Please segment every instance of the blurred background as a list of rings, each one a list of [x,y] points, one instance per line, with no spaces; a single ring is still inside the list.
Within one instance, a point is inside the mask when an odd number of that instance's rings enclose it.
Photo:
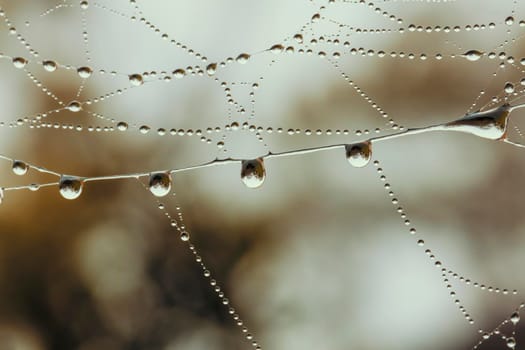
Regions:
[[[517,97],[523,72],[519,62],[524,53],[522,20],[523,4],[511,1],[379,2],[375,5],[305,0],[143,1],[87,1],[81,9],[80,1],[23,1],[0,1],[6,16],[0,29],[2,122],[0,141],[3,154],[67,174],[90,176],[142,172],[191,166],[219,157],[253,158],[265,153],[363,140],[377,128],[391,133],[389,120],[408,128],[431,125],[461,117],[475,103],[474,111],[502,93],[506,82],[515,82]],[[372,164],[362,169],[349,166],[342,149],[266,160],[267,181],[256,191],[242,185],[239,165],[218,166],[175,175],[172,195],[159,199],[174,218],[179,205],[194,246],[251,332],[264,349],[470,349],[482,339],[479,330],[492,331],[519,306],[525,286],[523,151],[513,146],[458,133],[428,133],[377,144],[372,152],[417,234],[410,235]],[[236,325],[156,201],[138,180],[86,182],[82,195],[72,202],[61,197],[57,187],[5,192],[0,211],[0,348],[22,350],[65,349],[92,350],[137,349],[244,349],[252,347]],[[200,141],[198,136],[160,135],[155,130],[223,128],[233,122],[286,129],[332,130],[332,135],[262,133],[266,147],[249,130],[226,134],[224,151],[216,147],[224,133],[213,133],[211,145]],[[17,120],[59,107],[28,77],[29,73],[64,102],[92,100],[121,88],[124,92],[93,103],[77,113],[63,111],[47,116],[45,122],[84,126],[83,132],[53,128],[16,127]],[[438,270],[423,250],[431,248],[447,268],[488,287],[520,291],[517,296],[481,290],[451,277],[449,281],[458,296],[451,296]],[[241,53],[252,54],[247,64],[228,63],[210,77],[206,73],[163,82],[156,79],[179,68],[232,60]],[[57,179],[31,170],[23,177],[13,175],[9,161],[1,161],[1,187],[52,182]],[[87,126],[115,126],[89,112],[131,125],[127,132],[88,132]],[[503,55],[490,60],[487,54],[474,63],[457,56],[471,49]],[[129,88],[128,74],[156,71],[142,86]],[[519,109],[512,116],[511,140],[520,141],[519,129],[525,116]],[[481,345],[479,349],[505,349],[505,343],[497,334]],[[76,67],[91,66],[93,73],[77,96],[82,80],[75,71]],[[275,44],[294,45],[294,52],[274,55],[266,50]],[[52,73],[45,71],[39,61],[51,58],[63,65]],[[19,56],[31,60],[23,70],[14,68],[10,58]],[[521,322],[515,327],[516,349],[525,341]],[[437,26],[461,27],[460,32],[424,32]],[[471,326],[453,301],[457,298],[475,321]],[[390,51],[414,53],[415,59],[389,57]],[[344,43],[376,54],[352,55]],[[244,109],[228,104],[228,92]],[[152,130],[144,135],[136,128],[147,124]],[[385,118],[370,104],[375,103],[389,115]],[[514,329],[508,324],[501,330],[510,336]],[[302,46],[291,38],[302,32]],[[34,59],[23,42],[40,55]],[[336,135],[335,130],[350,130],[350,135]],[[322,17],[318,23],[310,23],[316,12]],[[312,55],[299,53],[299,48],[312,49]],[[369,104],[354,87],[373,100]],[[423,29],[409,32],[410,23]],[[424,238],[424,248],[415,242]]]

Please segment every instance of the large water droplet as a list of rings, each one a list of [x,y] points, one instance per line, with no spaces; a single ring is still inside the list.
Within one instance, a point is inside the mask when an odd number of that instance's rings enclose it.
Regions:
[[[511,315],[510,320],[515,326],[520,320],[520,316],[518,312],[515,312]]]
[[[163,172],[155,173],[150,175],[149,184],[149,189],[152,194],[158,197],[162,197],[167,195],[170,192],[172,183],[171,174]]]
[[[73,200],[79,197],[82,192],[83,186],[83,182],[79,178],[71,176],[62,176],[59,183],[59,191],[63,198],[70,200]]]
[[[19,175],[24,175],[27,173],[28,169],[28,167],[26,163],[22,161],[18,160],[14,160],[12,166],[12,170],[14,174]]]
[[[513,93],[515,90],[514,84],[509,82],[507,82],[504,87],[504,91],[509,94]]]
[[[510,106],[506,104],[499,107],[487,111],[481,112],[471,113],[460,119],[444,124],[443,127],[446,130],[458,131],[472,134],[479,137],[494,140],[502,139],[506,135],[508,117],[510,113]]]
[[[369,164],[372,154],[371,142],[366,141],[364,142],[347,145],[345,147],[346,153],[346,157],[348,161],[352,166],[357,167],[363,167]]]
[[[241,179],[244,184],[249,188],[257,188],[261,186],[265,180],[266,174],[264,163],[264,159],[260,158],[248,160],[243,160],[241,166]]]
[[[173,71],[173,76],[178,79],[182,79],[186,74],[186,71],[183,69],[177,69]]]
[[[128,128],[128,124],[125,122],[118,122],[117,125],[117,129],[120,131],[126,131]]]
[[[506,340],[506,344],[508,348],[514,349],[516,345],[516,341],[514,337],[508,337]]]
[[[477,50],[472,50],[468,51],[462,55],[465,58],[470,61],[476,61],[480,59],[483,55],[483,53]]]

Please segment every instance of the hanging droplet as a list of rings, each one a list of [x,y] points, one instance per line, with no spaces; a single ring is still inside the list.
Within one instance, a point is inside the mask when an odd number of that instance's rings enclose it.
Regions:
[[[511,25],[514,23],[514,17],[510,16],[508,16],[505,20],[505,24],[510,26]]]
[[[346,153],[346,157],[348,161],[352,166],[357,167],[363,167],[369,164],[372,155],[372,151],[371,144],[369,141],[359,143],[351,144],[345,146]]]
[[[12,166],[12,170],[14,174],[19,175],[21,176],[26,174],[28,170],[28,166],[25,162],[18,160],[14,160]]]
[[[216,63],[211,63],[206,67],[206,71],[210,76],[215,74],[216,73],[217,65]]]
[[[117,129],[120,131],[126,131],[128,128],[128,124],[125,122],[121,122],[117,123]]]
[[[25,58],[21,57],[14,57],[12,60],[12,62],[15,68],[21,69],[25,67],[27,63],[27,61]]]
[[[303,41],[303,35],[301,34],[295,34],[297,35],[293,35],[295,36],[293,37],[296,42],[298,43],[302,43]]]
[[[189,234],[185,231],[184,231],[180,233],[180,239],[185,242],[189,240],[190,238]]]
[[[270,50],[273,54],[279,54],[284,50],[284,46],[280,44],[276,44],[271,47]]]
[[[483,55],[483,53],[477,50],[471,50],[466,52],[461,56],[463,57],[470,61],[476,61],[480,59]]]
[[[63,198],[70,200],[73,200],[79,197],[82,192],[83,186],[83,182],[79,178],[71,176],[62,176],[59,183],[59,191]]]
[[[506,342],[507,347],[513,349],[514,349],[516,345],[516,341],[514,337],[507,337]]]
[[[150,131],[150,127],[146,125],[143,125],[139,127],[139,132],[142,134],[146,134]]]
[[[88,1],[84,0],[80,2],[80,8],[84,10],[88,8],[89,4],[88,5]]]
[[[498,140],[505,137],[507,130],[507,123],[510,112],[511,106],[507,104],[501,106],[487,111],[481,112],[471,113],[460,119],[447,123],[442,126],[437,127],[437,129],[458,131],[468,133],[480,137],[493,140]]]
[[[263,157],[250,160],[243,160],[241,166],[241,179],[244,184],[249,188],[257,188],[261,186],[265,180],[266,174]]]
[[[515,312],[511,315],[510,320],[514,325],[518,324],[520,320],[520,316],[518,312]]]
[[[85,79],[89,78],[92,74],[92,69],[89,67],[81,67],[77,69],[77,71],[78,75],[82,78]]]
[[[143,84],[144,82],[143,78],[141,74],[133,74],[128,76],[129,80],[129,81],[132,86],[139,86]]]
[[[172,183],[171,174],[163,172],[155,173],[150,175],[149,184],[149,189],[151,193],[157,197],[161,197],[165,196],[170,192]]]
[[[509,94],[514,92],[515,90],[515,88],[513,84],[509,82],[507,82],[504,87],[504,91]]]
[[[73,112],[79,112],[82,108],[81,103],[77,101],[74,100],[69,103],[66,108],[70,111]]]
[[[237,62],[241,64],[243,64],[247,63],[250,58],[250,55],[246,53],[242,53],[237,56],[236,61]]]
[[[47,61],[43,61],[42,64],[45,70],[49,72],[53,72],[57,69],[57,65],[55,61],[49,60],[45,60]]]

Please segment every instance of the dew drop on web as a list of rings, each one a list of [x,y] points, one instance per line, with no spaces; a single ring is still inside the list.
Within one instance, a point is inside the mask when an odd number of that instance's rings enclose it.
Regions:
[[[57,69],[57,65],[55,61],[51,60],[45,60],[47,61],[43,61],[42,64],[45,70],[49,72],[53,72]]]
[[[505,136],[507,129],[507,123],[511,107],[508,105],[502,105],[502,106],[486,111],[469,114],[464,117],[454,121],[447,123],[443,125],[443,130],[450,130],[468,133],[480,137],[493,140],[499,140]]]
[[[366,141],[366,142],[351,144],[345,146],[346,156],[347,159],[350,164],[355,167],[363,167],[369,164],[372,154],[371,142]]]
[[[471,61],[478,61],[483,55],[483,53],[477,50],[471,50],[466,52],[462,55],[462,56],[468,60]]]
[[[118,122],[117,125],[117,129],[120,131],[126,131],[128,128],[128,124],[125,122]]]
[[[209,76],[214,75],[216,73],[217,65],[216,63],[211,63],[206,67],[206,71]]]
[[[27,63],[27,61],[25,58],[21,57],[16,57],[12,59],[12,62],[15,68],[21,69],[25,67]]]
[[[149,184],[149,189],[151,193],[157,197],[163,197],[167,195],[171,191],[172,181],[170,173],[160,172],[158,173],[154,173],[150,175]]]
[[[513,349],[516,347],[516,341],[514,337],[508,337],[506,340],[506,344],[508,348]]]
[[[264,182],[266,176],[266,172],[264,164],[264,160],[261,158],[257,158],[255,159],[247,160],[243,160],[241,166],[241,179],[245,186],[249,188],[257,188],[261,186]]]
[[[12,170],[14,174],[19,175],[24,175],[27,173],[28,169],[28,167],[26,163],[22,161],[18,160],[14,160],[12,166]]]
[[[80,102],[76,101],[71,101],[67,106],[66,108],[70,111],[75,113],[80,111],[82,108]]]
[[[250,55],[246,53],[242,53],[237,56],[236,61],[238,63],[243,64],[247,63],[250,58]]]
[[[62,176],[59,183],[59,191],[63,198],[70,200],[73,200],[77,198],[81,195],[83,187],[83,181],[76,177],[72,176]]]
[[[85,66],[77,69],[77,72],[80,77],[84,79],[91,77],[92,73],[92,69],[89,67]]]
[[[132,86],[139,86],[143,84],[144,83],[143,78],[141,74],[133,74],[128,76],[129,80],[129,81]]]
[[[515,312],[511,315],[510,320],[514,325],[518,324],[520,320],[520,316],[518,312]]]

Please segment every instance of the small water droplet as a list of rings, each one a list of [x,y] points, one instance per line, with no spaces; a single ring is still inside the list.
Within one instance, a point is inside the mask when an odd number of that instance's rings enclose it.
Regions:
[[[255,159],[247,160],[243,160],[241,166],[241,179],[244,184],[249,188],[257,188],[261,186],[264,182],[266,175],[265,167],[263,158],[257,158]]]
[[[515,90],[514,84],[513,84],[509,82],[507,82],[504,87],[504,91],[509,94],[514,92]]]
[[[89,67],[85,66],[77,69],[77,72],[80,77],[84,79],[91,77],[92,73],[92,69]]]
[[[131,74],[133,75],[129,75],[129,81],[132,86],[139,86],[143,84],[144,82],[143,78],[141,74]]]
[[[79,178],[71,176],[62,176],[59,183],[59,191],[63,198],[70,200],[73,200],[79,197],[82,192],[83,186],[83,182]]]
[[[12,166],[12,170],[14,174],[19,175],[21,176],[26,174],[28,170],[28,166],[25,162],[18,160],[14,160]]]
[[[508,348],[514,349],[516,345],[516,341],[514,337],[508,337],[506,340],[506,344]]]
[[[514,17],[510,16],[508,16],[505,20],[505,24],[510,26],[511,25],[514,23]]]
[[[250,55],[246,53],[242,53],[237,56],[236,61],[238,63],[243,64],[247,63],[250,58]]]
[[[128,128],[128,124],[125,122],[121,122],[117,123],[117,129],[120,131],[126,131]]]
[[[27,62],[27,61],[25,58],[21,57],[14,57],[12,60],[12,62],[15,68],[20,69],[24,68],[26,66]]]
[[[139,132],[142,134],[146,134],[150,131],[150,127],[146,125],[143,125],[139,127]]]
[[[284,46],[280,44],[274,44],[270,49],[270,51],[274,54],[279,54],[284,50]]]
[[[363,167],[369,164],[372,154],[371,143],[367,141],[359,143],[351,144],[345,146],[346,153],[346,157],[348,161],[352,166],[357,167]]]
[[[216,73],[217,65],[216,63],[211,63],[206,67],[206,71],[210,76],[215,74]]]
[[[55,61],[49,60],[45,60],[47,61],[43,61],[42,64],[45,70],[49,72],[53,72],[57,69],[57,65]]]
[[[483,53],[477,50],[469,50],[462,55],[463,57],[470,61],[476,61],[480,59],[483,55]]]
[[[66,108],[70,111],[73,112],[79,112],[82,108],[81,103],[77,101],[74,100],[69,103]]]
[[[518,312],[515,312],[511,315],[510,320],[515,326],[520,320],[520,316]]]
[[[86,9],[87,9],[89,5],[88,1],[84,0],[80,2],[80,5],[81,9],[85,10]]]
[[[180,239],[185,242],[189,240],[190,238],[189,234],[185,231],[184,231],[180,233]]]
[[[183,69],[177,69],[173,71],[173,76],[178,79],[182,79],[186,74],[186,71]]]
[[[298,43],[302,43],[303,41],[303,35],[301,34],[295,34],[293,38],[294,38],[294,40]]]
[[[149,184],[149,189],[151,193],[157,197],[161,197],[165,196],[169,193],[171,189],[172,183],[171,174],[163,172],[158,173],[154,173],[150,175]]]

